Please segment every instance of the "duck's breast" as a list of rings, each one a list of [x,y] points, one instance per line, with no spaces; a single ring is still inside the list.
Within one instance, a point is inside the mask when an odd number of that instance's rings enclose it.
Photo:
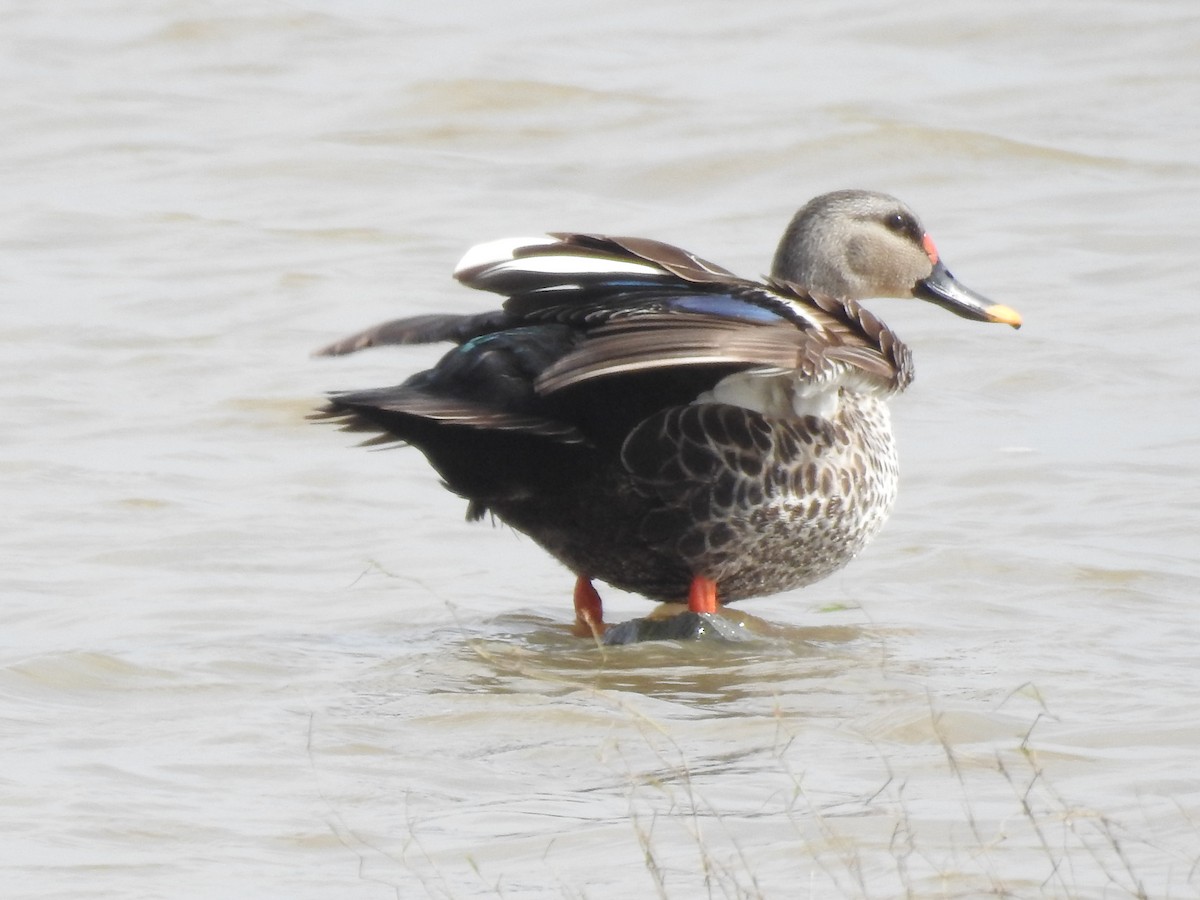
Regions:
[[[642,519],[641,534],[647,545],[679,558],[691,572],[716,580],[723,602],[779,592],[820,580],[852,559],[885,521],[897,495],[898,465],[887,406],[879,398],[843,392],[835,415],[830,420],[814,416],[774,416],[722,403],[696,404],[667,411],[644,422],[627,440],[622,459],[642,491],[656,495],[658,507]]]

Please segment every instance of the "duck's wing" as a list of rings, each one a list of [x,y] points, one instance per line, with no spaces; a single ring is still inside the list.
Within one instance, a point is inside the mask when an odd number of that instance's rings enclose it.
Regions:
[[[466,285],[507,295],[504,311],[515,321],[564,323],[583,332],[585,339],[538,377],[537,389],[546,395],[599,377],[684,367],[711,367],[795,373],[798,378],[831,383],[844,376],[867,380],[886,392],[902,389],[912,377],[907,349],[876,317],[855,303],[811,294],[800,286],[781,281],[753,282],[677,247],[648,239],[560,233],[547,238],[506,240],[480,246],[469,252],[454,274]]]
[[[472,247],[457,265],[454,276],[465,285],[510,297],[504,309],[475,314],[432,314],[393,319],[349,335],[315,351],[314,356],[340,356],[377,346],[433,343],[447,341],[459,344],[530,320],[581,323],[588,318],[586,300],[600,297],[617,306],[648,302],[647,292],[681,279],[684,283],[735,283],[739,281],[731,272],[671,245],[642,238],[610,238],[598,235],[556,234],[546,237],[506,238]],[[613,294],[624,293],[623,304]]]
[[[391,432],[403,438],[402,422],[415,419],[477,429],[525,432],[568,443],[581,440],[574,419],[590,414],[575,402],[546,404],[571,387],[603,384],[609,408],[622,390],[622,376],[637,376],[637,395],[625,404],[640,413],[693,399],[730,373],[790,374],[797,380],[831,388],[847,383],[887,393],[903,388],[912,376],[906,348],[873,315],[853,302],[813,295],[793,283],[748,281],[679,248],[647,239],[561,234],[545,238],[510,239],[471,249],[455,273],[466,285],[506,295],[503,309],[479,314],[422,316],[391,321],[333,344],[323,352],[333,355],[380,344],[449,341],[459,344],[434,367],[387,391],[336,395],[332,408],[388,420]]]

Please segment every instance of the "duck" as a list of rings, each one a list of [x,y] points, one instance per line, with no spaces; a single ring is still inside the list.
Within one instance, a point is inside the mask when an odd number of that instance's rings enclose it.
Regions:
[[[1021,327],[1020,314],[967,288],[950,273],[917,215],[893,195],[863,190],[840,190],[816,196],[795,213],[778,244],[768,277],[750,280],[673,245],[649,239],[563,232],[494,241],[470,248],[453,272],[460,284],[503,296],[501,308],[480,313],[417,315],[385,322],[322,347],[316,355],[340,356],[372,347],[447,342],[453,345],[436,364],[391,387],[333,392],[313,417],[372,434],[366,443],[399,443],[420,449],[447,489],[466,500],[468,521],[491,516],[529,537],[574,574],[574,630],[600,636],[607,627],[596,581],[704,615],[741,600],[789,591],[823,579],[852,560],[885,523],[896,497],[900,469],[886,401],[912,383],[910,349],[861,301],[889,297],[921,299],[970,320]]]

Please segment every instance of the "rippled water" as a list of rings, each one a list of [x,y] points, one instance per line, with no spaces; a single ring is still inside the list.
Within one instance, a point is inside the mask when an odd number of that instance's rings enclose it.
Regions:
[[[0,654],[0,853],[9,895],[27,897],[227,897],[975,896],[1182,897],[1200,894],[1200,623],[1200,445],[1196,251],[1200,202],[1200,20],[1186,0],[1134,3],[716,3],[229,4],[8,2],[0,11],[0,77],[4,78],[0,252],[3,509]],[[403,313],[486,308],[489,298],[459,289],[447,274],[466,245],[496,236],[573,229],[658,236],[749,275],[764,270],[789,213],[812,194],[846,185],[887,190],[914,204],[962,281],[1025,314],[1022,332],[978,326],[919,305],[875,305],[914,349],[919,380],[893,407],[903,460],[902,502],[882,536],[846,571],[805,591],[742,604],[766,635],[739,647],[652,645],[604,650],[568,636],[570,577],[526,539],[462,521],[463,503],[443,492],[417,452],[356,450],[347,435],[303,421],[325,389],[388,384],[438,355],[437,347],[314,361],[308,351],[345,332]],[[609,595],[614,619],[646,611],[639,597]]]

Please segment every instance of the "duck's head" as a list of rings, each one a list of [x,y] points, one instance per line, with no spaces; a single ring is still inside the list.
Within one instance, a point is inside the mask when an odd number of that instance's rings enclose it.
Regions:
[[[886,194],[857,190],[843,190],[817,196],[796,213],[779,244],[772,266],[773,277],[800,284],[811,291],[856,300],[877,297],[915,297],[935,303],[963,317],[1020,327],[1022,319],[1014,309],[990,301],[958,282],[940,261],[936,247],[913,211],[897,199]]]

